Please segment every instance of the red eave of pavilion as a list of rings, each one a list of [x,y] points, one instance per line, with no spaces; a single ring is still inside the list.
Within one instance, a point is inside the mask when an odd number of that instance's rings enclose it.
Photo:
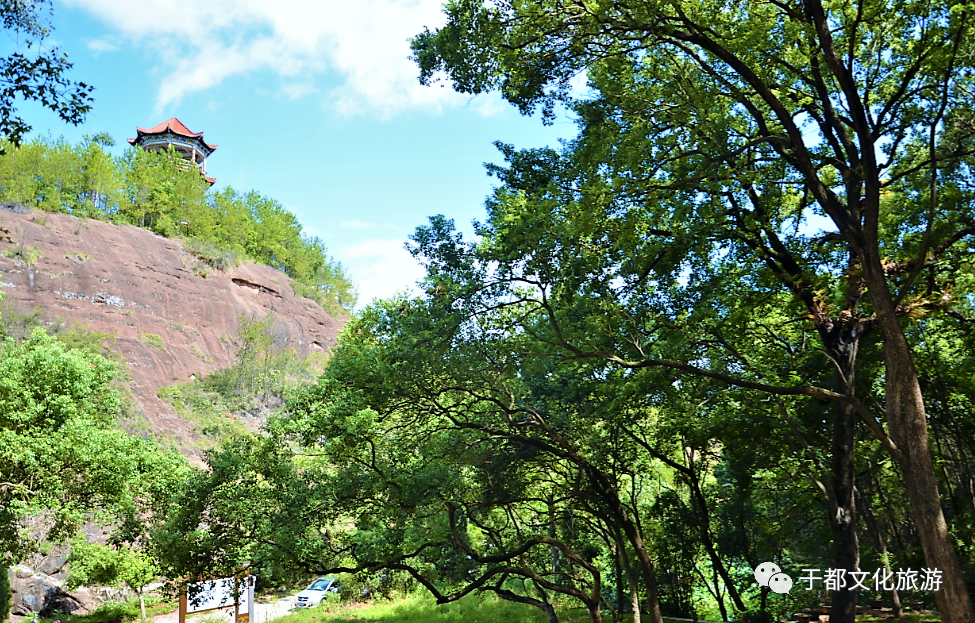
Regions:
[[[137,126],[137,131],[138,137],[127,139],[129,143],[134,145],[141,135],[152,135],[164,133],[168,131],[181,136],[198,139],[205,144],[212,150],[216,149],[217,145],[210,144],[203,141],[203,132],[194,133],[177,118],[173,117],[149,129],[144,129]]]

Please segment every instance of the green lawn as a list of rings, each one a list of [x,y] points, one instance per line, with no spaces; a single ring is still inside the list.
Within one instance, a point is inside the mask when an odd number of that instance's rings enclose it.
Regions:
[[[472,595],[449,605],[438,605],[430,597],[415,595],[389,601],[381,600],[366,604],[338,604],[306,610],[275,620],[275,623],[492,623],[547,623],[547,618],[535,607],[504,601],[492,596],[477,597]],[[590,620],[583,609],[560,611],[560,621],[564,623],[585,623]],[[607,616],[606,621],[612,620]]]
[[[532,607],[504,601],[489,595],[480,598],[472,595],[450,605],[438,605],[427,595],[413,595],[388,601],[380,600],[366,604],[333,604],[303,611],[278,619],[273,623],[509,623],[548,623],[540,611]],[[588,623],[589,619],[583,609],[564,609],[559,611],[559,618],[562,623]],[[937,614],[924,613],[922,614],[908,614],[895,623],[941,623]],[[857,623],[894,623],[893,619],[868,616],[857,617]],[[622,622],[630,623],[631,617],[624,615]],[[613,619],[605,614],[604,621],[608,622]],[[670,620],[665,617],[665,623],[678,623]]]
[[[37,623],[51,623],[56,620],[66,623],[120,623],[128,621],[137,621],[140,617],[140,609],[138,600],[134,599],[126,602],[107,602],[100,605],[96,611],[86,615],[80,615],[60,614],[49,618],[38,617]],[[150,596],[146,601],[147,609],[147,617],[150,622],[153,617],[174,611],[179,605],[175,602],[166,602]],[[33,618],[28,616],[25,620],[29,621]]]

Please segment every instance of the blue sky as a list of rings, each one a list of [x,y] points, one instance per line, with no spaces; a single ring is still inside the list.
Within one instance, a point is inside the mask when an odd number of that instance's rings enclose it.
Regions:
[[[219,147],[208,161],[208,174],[218,178],[217,186],[256,191],[277,200],[298,216],[306,231],[321,238],[360,287],[360,305],[411,287],[423,272],[402,248],[408,236],[431,215],[444,213],[469,233],[471,220],[484,218],[483,201],[493,186],[482,163],[502,161],[492,144],[496,139],[522,147],[552,145],[575,132],[574,123],[564,117],[548,128],[537,118],[524,118],[495,95],[466,98],[447,88],[419,86],[406,40],[427,26],[434,28],[443,23],[439,0],[356,0],[352,2],[287,0],[54,0],[53,33],[47,43],[67,51],[75,65],[71,77],[96,86],[94,108],[83,126],[69,126],[34,104],[20,108],[35,132],[77,141],[85,134],[108,132],[118,143],[114,151],[121,153],[138,125],[147,128],[174,116]]]

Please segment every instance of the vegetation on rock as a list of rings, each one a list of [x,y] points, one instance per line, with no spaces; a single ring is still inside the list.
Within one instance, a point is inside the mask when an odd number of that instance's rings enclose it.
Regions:
[[[215,371],[205,377],[171,385],[160,390],[158,396],[172,406],[176,413],[193,425],[196,432],[206,441],[204,445],[215,446],[237,437],[253,434],[257,422],[265,420],[272,413],[279,411],[288,393],[314,380],[326,358],[318,352],[300,358],[292,347],[274,344],[275,315],[269,314],[262,318],[244,316],[238,317],[238,329],[235,334],[226,338],[235,348],[235,361],[229,368]],[[238,413],[254,414],[255,427],[249,427],[239,418]]]
[[[114,142],[104,134],[75,145],[40,138],[17,147],[9,146],[0,158],[0,200],[14,201],[45,210],[139,226],[167,237],[185,237],[185,249],[208,267],[224,271],[246,259],[274,267],[288,275],[297,294],[310,298],[334,313],[340,309],[351,310],[355,303],[355,289],[342,267],[327,251],[320,239],[303,234],[298,219],[277,202],[256,192],[240,193],[229,187],[215,192],[194,167],[188,167],[174,150],[148,152],[132,147],[120,158],[113,158],[105,149]]]

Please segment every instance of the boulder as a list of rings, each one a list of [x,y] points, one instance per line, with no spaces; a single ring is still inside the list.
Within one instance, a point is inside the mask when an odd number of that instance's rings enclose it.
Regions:
[[[46,618],[56,613],[82,614],[92,612],[97,606],[96,600],[89,595],[69,593],[63,589],[61,581],[49,575],[37,572],[28,567],[18,566],[13,569],[11,586],[12,590],[12,615],[29,615],[35,612]]]
[[[5,201],[0,203],[0,209],[7,211],[13,212],[19,214],[29,214],[32,210],[19,202],[13,201]]]
[[[67,577],[67,572],[66,568],[67,558],[61,555],[51,555],[45,557],[36,568],[38,572],[54,577],[59,580],[64,581]]]

